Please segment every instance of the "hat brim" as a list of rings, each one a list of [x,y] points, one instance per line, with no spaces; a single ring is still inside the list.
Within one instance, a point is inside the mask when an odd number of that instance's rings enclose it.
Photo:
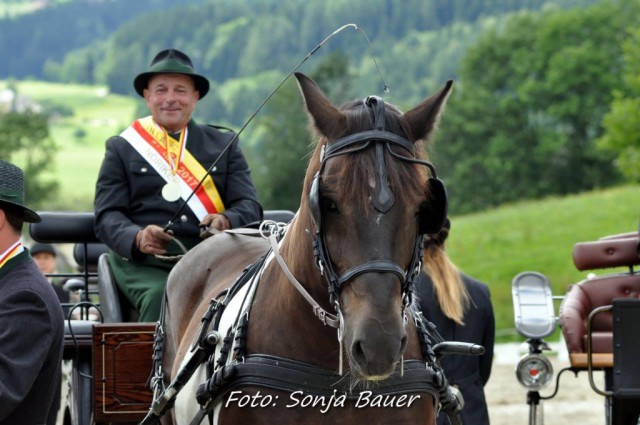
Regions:
[[[194,73],[170,72],[145,72],[138,75],[134,80],[134,87],[137,93],[142,97],[144,97],[143,91],[148,87],[148,81],[152,76],[160,74],[179,74],[189,76],[193,78],[195,84],[195,88],[199,93],[199,98],[201,99],[205,97],[209,90],[210,86],[209,82],[206,77]]]
[[[24,222],[33,223],[37,223],[41,222],[41,217],[34,211],[19,204],[10,201],[4,200],[0,200],[0,205],[6,204],[12,207],[17,211],[22,211],[22,218]]]
[[[42,253],[46,253],[50,254],[54,256],[58,256],[55,250],[52,245],[46,244],[36,244],[30,248],[29,251],[30,252],[32,256],[37,255]]]

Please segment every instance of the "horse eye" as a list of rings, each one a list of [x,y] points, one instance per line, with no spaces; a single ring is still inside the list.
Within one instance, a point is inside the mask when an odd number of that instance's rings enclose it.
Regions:
[[[338,213],[338,208],[336,203],[329,199],[323,199],[323,206],[326,211],[334,213]]]

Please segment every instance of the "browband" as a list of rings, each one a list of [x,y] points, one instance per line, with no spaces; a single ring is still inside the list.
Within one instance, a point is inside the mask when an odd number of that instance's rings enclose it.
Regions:
[[[366,142],[376,140],[387,142],[397,145],[407,150],[413,155],[414,153],[414,144],[409,141],[405,138],[398,135],[397,134],[382,130],[369,130],[349,135],[325,145],[324,158],[326,158],[345,147],[358,142]]]

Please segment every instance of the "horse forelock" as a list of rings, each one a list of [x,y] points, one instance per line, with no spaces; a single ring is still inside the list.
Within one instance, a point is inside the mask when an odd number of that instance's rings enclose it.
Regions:
[[[376,180],[375,150],[369,148],[354,154],[339,155],[331,160],[336,162],[331,175],[323,174],[322,191],[336,193],[339,202],[358,202],[364,211],[370,211],[371,197],[371,182]],[[399,160],[391,156],[385,149],[385,160],[387,165],[388,183],[393,192],[395,201],[402,205],[409,205],[417,200],[421,202],[426,201],[427,191],[426,179],[428,175],[426,167]],[[315,131],[317,135],[317,145],[306,172],[300,206],[295,222],[290,229],[292,241],[307,238],[306,232],[314,229],[309,210],[308,198],[312,180],[319,170],[321,161],[320,153],[323,145],[333,142]],[[374,129],[374,120],[371,108],[365,106],[363,101],[357,100],[344,104],[339,109],[346,116],[344,132],[341,137]],[[423,160],[427,159],[426,151],[422,141],[412,139],[408,124],[399,108],[385,102],[385,111],[386,131],[399,135],[414,143],[414,158]],[[410,156],[409,152],[397,146],[392,146],[393,151],[402,156]],[[296,255],[296,262],[305,257]],[[299,246],[293,249],[300,250]]]
[[[336,166],[332,167],[333,175],[323,175],[322,189],[336,194],[341,202],[358,202],[364,211],[368,211],[371,197],[371,183],[376,181],[376,167],[375,150],[369,148],[354,154],[340,155],[331,160],[336,162]],[[387,181],[393,192],[395,200],[402,205],[407,205],[415,199],[425,200],[427,171],[424,166],[412,164],[392,157],[385,149],[385,159],[388,176]],[[346,121],[345,136],[374,129],[374,120],[372,108],[365,106],[363,101],[352,101],[341,106],[340,110],[346,115]],[[385,130],[401,136],[414,143],[415,147],[413,156],[417,159],[426,159],[426,153],[422,141],[412,140],[408,125],[401,111],[395,106],[385,102]],[[307,177],[313,177],[319,168],[319,156],[318,151],[323,144],[332,143],[325,138],[321,138],[314,158],[316,162],[313,172]],[[395,153],[404,156],[412,156],[409,152],[397,146],[391,146]]]

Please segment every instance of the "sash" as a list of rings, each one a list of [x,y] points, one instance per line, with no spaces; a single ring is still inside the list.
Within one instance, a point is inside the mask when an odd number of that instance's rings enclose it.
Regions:
[[[9,249],[0,255],[0,269],[10,260],[25,250],[20,240],[16,241]]]
[[[200,221],[208,214],[220,213],[226,210],[213,180],[204,168],[187,149],[183,147],[182,157],[173,169],[169,157],[164,131],[153,121],[153,117],[149,116],[138,120],[120,134],[156,171],[166,182],[176,182],[180,187],[181,197],[185,202],[204,176],[204,180],[195,195],[186,203]],[[186,134],[183,141],[186,145]],[[186,127],[183,131],[187,131]]]

